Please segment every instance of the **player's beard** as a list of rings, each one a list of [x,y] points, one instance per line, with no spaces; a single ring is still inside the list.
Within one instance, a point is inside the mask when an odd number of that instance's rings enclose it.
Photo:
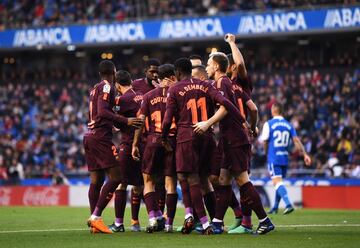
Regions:
[[[228,76],[231,80],[232,76],[232,72],[226,72],[227,78]]]

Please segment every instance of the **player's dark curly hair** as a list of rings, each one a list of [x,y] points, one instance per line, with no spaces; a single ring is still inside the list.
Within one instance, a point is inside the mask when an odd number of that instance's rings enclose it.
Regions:
[[[123,86],[127,86],[131,85],[131,81],[132,82],[130,73],[124,70],[120,70],[116,72],[115,77],[115,82],[116,82]]]
[[[175,76],[175,70],[174,65],[170,64],[163,64],[165,65],[161,65],[158,69],[159,73],[159,79],[161,80],[165,78],[170,78],[171,76]]]
[[[115,66],[113,62],[109,60],[102,60],[99,65],[99,72],[101,76],[109,75],[113,75],[115,68]]]
[[[190,59],[186,58],[180,58],[176,60],[174,64],[175,68],[175,71],[177,71],[181,73],[181,74],[190,75],[191,75],[192,69],[192,65]]]
[[[199,55],[195,54],[190,56],[189,57],[190,60],[194,60],[197,59],[202,61],[202,57]]]
[[[151,58],[147,60],[145,64],[145,68],[146,70],[151,66],[160,66],[160,61],[158,59],[154,58]]]

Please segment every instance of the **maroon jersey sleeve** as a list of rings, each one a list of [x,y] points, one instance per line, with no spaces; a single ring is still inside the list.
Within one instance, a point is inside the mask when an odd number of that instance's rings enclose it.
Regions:
[[[166,111],[164,117],[164,119],[162,125],[162,137],[165,138],[168,136],[172,121],[175,115],[176,109],[176,98],[173,89],[176,87],[173,87],[169,89],[167,99],[166,107]]]
[[[234,105],[234,104],[223,96],[214,86],[209,83],[208,88],[208,92],[207,92],[209,96],[214,102],[219,103],[219,104],[224,106],[232,117],[238,126],[241,127],[244,122],[244,118],[241,115],[239,111]]]
[[[140,108],[141,101],[143,100],[143,97],[140,92],[136,92],[132,90],[128,90],[128,91],[118,98],[117,101],[118,114],[122,115],[128,118],[136,117],[137,114]],[[124,143],[132,143],[133,138],[135,129],[133,127],[126,125],[118,125],[115,127],[119,128],[122,134],[121,138],[121,142]]]
[[[221,78],[223,79],[216,83],[218,89],[223,96],[227,99],[233,102],[234,96],[232,89],[232,82],[228,79],[229,80],[225,80],[228,78]]]
[[[246,107],[246,103],[251,99],[247,93],[243,90],[243,88],[238,85],[234,83],[233,86],[234,95],[236,103],[236,105],[238,108],[241,114],[246,121],[247,117],[248,112]]]
[[[127,124],[127,118],[124,117],[119,115],[115,114],[112,110],[111,98],[115,95],[115,91],[114,88],[107,84],[103,84],[105,85],[100,89],[99,88],[99,92],[97,100],[97,111],[98,117],[110,120],[115,124]]]
[[[143,101],[142,101],[140,110],[140,114],[145,115],[147,117],[149,114],[149,99],[148,94],[145,94],[143,97]]]

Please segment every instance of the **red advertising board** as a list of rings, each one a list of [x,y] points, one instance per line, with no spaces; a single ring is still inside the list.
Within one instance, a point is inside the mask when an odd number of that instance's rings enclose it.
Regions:
[[[303,207],[308,208],[319,208],[342,209],[360,209],[360,198],[358,197],[360,194],[360,187],[352,186],[305,186],[302,191],[303,197]]]
[[[25,186],[10,186],[8,187],[0,187],[0,206],[67,206],[69,202],[69,190],[68,186],[54,186],[50,187],[46,186],[35,186],[31,187]]]

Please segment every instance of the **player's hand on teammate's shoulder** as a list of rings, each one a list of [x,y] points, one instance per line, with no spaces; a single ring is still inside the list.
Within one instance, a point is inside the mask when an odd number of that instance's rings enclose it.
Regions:
[[[133,160],[138,161],[140,161],[140,152],[138,146],[132,146],[132,154],[131,152]]]
[[[202,134],[206,132],[210,126],[208,122],[206,121],[201,121],[203,122],[199,122],[193,125],[194,131],[194,132],[198,134]]]
[[[304,157],[304,161],[306,166],[311,166],[311,161],[312,163],[311,157],[307,154],[305,154]]]
[[[143,120],[139,118],[133,117],[129,118],[128,117],[128,121],[127,125],[130,126],[131,126],[137,129],[142,127],[143,123]]]
[[[224,38],[224,40],[228,43],[235,43],[236,38],[235,35],[231,34],[232,33],[227,33]]]

